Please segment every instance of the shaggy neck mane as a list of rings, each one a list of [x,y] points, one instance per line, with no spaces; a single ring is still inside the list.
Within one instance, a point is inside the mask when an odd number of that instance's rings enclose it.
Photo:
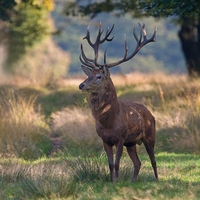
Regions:
[[[104,88],[103,88],[96,92],[92,92],[90,96],[90,104],[94,118],[96,119],[97,123],[104,128],[109,128],[110,125],[110,128],[115,120],[115,118],[119,111],[119,103],[117,97],[116,91],[111,79],[109,77],[109,79],[105,84]]]

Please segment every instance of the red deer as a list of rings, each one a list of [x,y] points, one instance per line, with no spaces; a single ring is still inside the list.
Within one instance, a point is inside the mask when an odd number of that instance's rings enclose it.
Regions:
[[[123,150],[123,146],[125,146],[130,157],[134,165],[134,170],[132,182],[136,181],[140,170],[141,164],[136,151],[136,144],[144,144],[150,158],[156,180],[158,180],[157,168],[154,154],[155,136],[155,119],[148,109],[144,105],[133,102],[125,102],[117,98],[116,90],[110,77],[109,68],[113,67],[129,60],[134,57],[143,46],[155,40],[157,28],[156,28],[151,38],[147,40],[146,34],[145,25],[140,25],[140,34],[139,39],[134,28],[133,30],[133,34],[136,41],[137,45],[133,53],[128,56],[128,46],[125,38],[125,53],[123,58],[116,62],[107,64],[106,59],[106,50],[104,53],[104,64],[97,63],[99,47],[104,41],[112,41],[114,37],[110,38],[110,35],[114,27],[114,23],[111,29],[108,28],[103,39],[102,37],[103,31],[100,24],[99,31],[95,42],[93,44],[90,38],[90,33],[88,27],[86,36],[84,37],[87,41],[94,51],[94,59],[91,59],[86,56],[83,50],[83,46],[81,43],[81,49],[80,60],[83,65],[81,65],[82,69],[88,77],[86,80],[79,85],[79,89],[90,93],[89,102],[96,124],[96,129],[97,133],[102,140],[104,148],[107,154],[110,172],[110,178],[112,183],[114,180],[114,169],[116,181],[118,181],[119,165],[120,160]],[[116,147],[115,164],[113,157],[113,149],[114,145]]]

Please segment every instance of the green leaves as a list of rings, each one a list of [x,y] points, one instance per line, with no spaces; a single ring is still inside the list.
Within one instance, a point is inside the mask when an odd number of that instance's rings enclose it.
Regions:
[[[16,6],[16,4],[15,0],[1,0],[0,5],[0,19],[4,21],[9,21],[10,19],[11,10],[15,7],[13,6]]]
[[[183,18],[187,16],[198,15],[200,14],[200,9],[199,11],[200,3],[198,0],[181,0],[183,1],[177,0],[133,0],[117,0],[119,1],[111,0],[106,0],[98,2],[94,1],[90,1],[92,2],[87,4],[83,4],[72,2],[74,3],[68,3],[66,7],[66,14],[70,16],[73,12],[73,15],[83,14],[84,15],[88,15],[92,18],[96,16],[98,14],[102,12],[115,12],[115,14],[122,15],[128,12],[132,13],[134,17],[145,16],[163,17],[175,15],[180,17]]]
[[[44,7],[39,7],[34,5],[29,2],[25,2],[27,3],[20,2],[17,6],[15,14],[10,18],[11,23],[8,25],[9,33],[8,46],[8,50],[7,48],[8,54],[7,59],[5,63],[5,67],[6,71],[11,72],[12,72],[14,64],[21,59],[26,52],[28,48],[32,47],[34,44],[40,41],[46,36],[51,33],[50,32],[50,26],[48,22],[49,21],[48,12],[46,8]]]

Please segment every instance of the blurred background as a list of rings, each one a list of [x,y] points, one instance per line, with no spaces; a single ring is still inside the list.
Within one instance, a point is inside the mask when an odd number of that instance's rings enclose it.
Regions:
[[[199,53],[200,55],[199,34],[199,19],[198,2],[194,1],[192,5],[189,1],[180,2],[158,1],[154,3],[148,0],[144,1],[118,0],[119,1],[105,0],[100,1],[76,0],[67,1],[63,0],[1,0],[0,5],[0,63],[1,81],[7,80],[11,77],[18,80],[23,79],[27,79],[34,83],[46,84],[60,78],[72,77],[77,76],[82,74],[79,58],[80,50],[80,44],[83,43],[85,52],[88,57],[94,57],[90,48],[83,39],[89,24],[92,39],[95,39],[99,26],[100,21],[102,24],[102,28],[106,29],[114,24],[116,25],[112,33],[115,39],[111,42],[102,46],[100,50],[100,62],[106,48],[107,51],[108,62],[119,60],[124,54],[124,35],[125,33],[129,48],[129,53],[134,50],[135,44],[135,40],[132,34],[133,26],[139,35],[139,28],[138,23],[145,23],[148,37],[152,36],[156,25],[158,29],[156,43],[152,43],[141,50],[135,58],[128,62],[112,69],[113,73],[120,73],[124,74],[132,72],[152,73],[156,72],[173,73],[187,73],[191,76],[199,76],[200,69]]]

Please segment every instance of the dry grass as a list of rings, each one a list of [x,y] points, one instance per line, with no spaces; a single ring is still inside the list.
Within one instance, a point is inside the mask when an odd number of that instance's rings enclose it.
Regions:
[[[113,81],[115,86],[122,86],[135,85],[152,84],[156,83],[163,84],[174,83],[187,80],[187,76],[186,75],[176,75],[178,74],[167,75],[163,73],[146,74],[138,72],[136,73],[131,73],[124,75],[123,74],[113,75],[111,77]],[[176,77],[178,76],[178,78]]]
[[[52,114],[52,120],[51,129],[54,134],[62,138],[63,144],[64,142],[67,147],[71,142],[75,143],[80,144],[80,146],[85,144],[89,145],[98,146],[102,143],[99,137],[97,136],[95,128],[95,123],[92,115],[90,110],[87,108],[80,108],[74,107],[72,108],[66,108],[59,112]]]
[[[1,111],[0,116],[0,153],[4,156],[12,156],[28,158],[36,158],[42,153],[38,146],[43,139],[44,145],[45,147],[49,142],[45,143],[46,134],[50,132],[42,114],[36,113],[34,109],[36,97],[31,96],[26,99],[21,97],[18,92],[11,89],[6,89],[1,91],[0,107]]]
[[[89,108],[85,106],[86,102],[72,107],[70,103],[65,109],[62,103],[61,110],[52,108],[49,123],[53,137],[59,138],[63,143],[64,148],[49,157],[45,157],[32,161],[25,161],[22,159],[17,159],[9,158],[0,160],[0,169],[1,173],[0,182],[0,199],[6,199],[14,197],[18,199],[131,199],[198,199],[199,193],[199,171],[200,135],[199,131],[200,127],[200,84],[199,80],[190,80],[185,76],[180,76],[131,74],[125,78],[120,75],[113,77],[117,90],[119,98],[126,100],[137,100],[148,107],[156,118],[157,125],[156,157],[160,181],[157,183],[154,178],[150,161],[145,149],[143,153],[143,146],[139,148],[139,155],[142,165],[138,181],[133,184],[130,182],[132,174],[133,166],[131,161],[126,153],[123,154],[120,167],[120,179],[118,183],[114,184],[109,183],[108,165],[106,155],[102,148],[101,140],[97,135],[95,129],[95,124]],[[21,153],[25,152],[29,155],[37,155],[37,141],[32,137],[41,139],[41,134],[47,136],[49,132],[49,128],[43,115],[39,112],[35,112],[34,107],[36,103],[34,96],[20,96],[17,91],[9,90],[5,90],[0,99],[0,153],[5,155],[19,157]],[[76,81],[70,80],[59,81],[58,87],[73,88],[84,80],[78,78]],[[58,99],[62,98],[66,99],[66,94],[72,91],[77,94],[78,89],[75,91],[66,89]],[[52,104],[58,102],[48,97]],[[126,78],[126,83],[121,80]],[[67,96],[71,99],[72,95]],[[51,89],[47,92],[51,93]],[[40,103],[47,103],[46,101]]]
[[[112,75],[112,79],[117,89],[119,98],[126,100],[138,101],[146,105],[152,112],[155,117],[156,117],[158,133],[164,134],[170,144],[171,149],[182,151],[192,151],[198,153],[200,152],[199,147],[200,140],[199,139],[199,128],[198,123],[200,104],[200,83],[198,79],[191,80],[185,75],[167,75],[159,73],[160,74],[151,74],[131,73],[133,74],[121,75]],[[79,108],[67,108],[60,112],[53,114],[53,132],[62,132],[62,135],[67,135],[74,140],[84,140],[88,141],[90,137],[92,141],[96,135],[94,121],[89,109]],[[83,81],[85,77],[77,77],[79,78],[64,80],[64,85],[68,86],[77,85]]]
[[[156,83],[163,84],[173,83],[177,83],[181,81],[186,81],[188,80],[188,76],[184,74],[181,75],[173,74],[168,75],[163,73],[156,73],[150,74],[152,73],[146,74],[138,72],[133,72],[135,73],[123,74],[111,74],[111,77],[115,86],[118,87],[135,85],[139,86],[139,85]],[[78,75],[73,77],[69,77],[66,79],[61,79],[57,81],[58,86],[77,86],[87,78],[87,76],[85,75]]]
[[[157,132],[167,138],[170,148],[175,150],[179,149],[180,151],[185,150],[191,151],[199,153],[199,127],[198,123],[200,104],[200,83],[198,79],[194,80],[191,80],[185,75],[144,74],[138,73],[123,75],[112,75],[113,82],[116,86],[119,98],[126,100],[137,101],[146,105],[151,110],[157,121]],[[2,108],[1,116],[5,116],[0,121],[0,131],[2,137],[8,141],[12,138],[16,139],[21,138],[19,144],[9,142],[9,145],[1,145],[1,149],[8,149],[5,151],[15,152],[15,154],[19,154],[19,150],[11,149],[15,147],[16,149],[24,145],[24,137],[36,133],[48,132],[48,126],[45,119],[40,113],[36,113],[34,109],[36,99],[32,96],[25,99],[21,97],[12,91],[5,91],[4,97],[0,102],[1,110]],[[70,142],[70,140],[76,143],[89,144],[96,146],[101,145],[101,141],[97,135],[95,129],[95,123],[91,113],[90,109],[84,106],[88,102],[84,102],[78,106],[68,107],[68,106],[58,112],[52,112],[50,127],[54,137],[60,137],[66,147]],[[57,83],[57,87],[68,88],[76,87],[83,81],[85,77],[76,77],[78,78],[61,80]],[[5,144],[2,139],[1,138],[1,143]],[[79,92],[77,88],[75,92]],[[12,133],[13,137],[9,137]],[[23,151],[28,147],[24,147]],[[26,145],[30,147],[32,145]]]
[[[158,92],[160,99],[160,107],[154,107],[154,114],[156,118],[157,124],[157,128],[159,133],[164,133],[165,137],[168,137],[168,144],[172,151],[200,153],[200,135],[199,131],[200,107],[199,98],[200,100],[200,83],[198,79],[194,80],[187,79],[182,79],[177,76],[177,79],[168,83],[159,83]]]

